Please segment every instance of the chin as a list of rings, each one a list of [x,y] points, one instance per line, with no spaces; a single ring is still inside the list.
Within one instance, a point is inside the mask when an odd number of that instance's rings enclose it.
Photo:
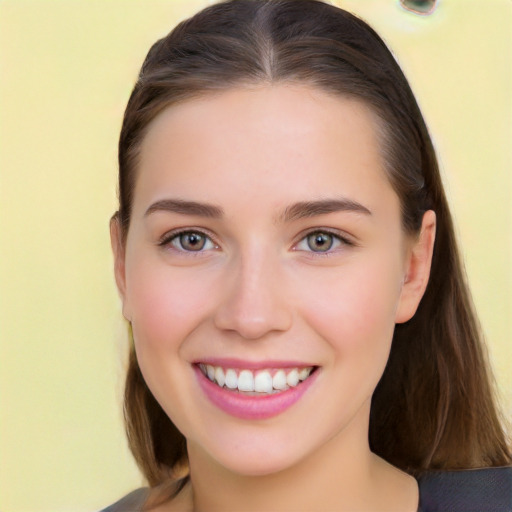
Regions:
[[[274,457],[270,458],[265,456],[239,457],[234,460],[228,460],[218,461],[222,466],[233,473],[249,477],[262,477],[278,473],[286,470],[294,466],[299,461],[295,460],[291,460],[291,457]]]
[[[253,432],[252,434],[236,439],[236,435],[231,436],[231,444],[228,439],[221,440],[217,437],[216,441],[224,441],[213,445],[207,442],[195,443],[188,442],[190,460],[196,460],[201,464],[200,460],[209,459],[209,463],[221,468],[229,472],[243,476],[261,477],[282,472],[294,466],[303,459],[306,454],[306,448],[302,440],[298,446],[285,437],[287,436],[270,439],[266,436],[259,436]]]

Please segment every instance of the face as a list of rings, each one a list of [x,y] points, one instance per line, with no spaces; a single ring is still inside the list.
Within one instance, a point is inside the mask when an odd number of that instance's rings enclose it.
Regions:
[[[307,86],[280,85],[227,91],[171,107],[154,119],[142,144],[131,221],[125,247],[118,242],[117,226],[113,227],[117,282],[123,299],[124,316],[132,323],[136,353],[147,384],[167,414],[186,437],[190,455],[242,474],[266,474],[285,469],[318,453],[335,451],[350,446],[352,451],[366,450],[370,398],[387,362],[395,323],[410,319],[419,301],[428,277],[429,243],[409,240],[402,231],[399,200],[386,178],[379,150],[377,124],[371,112],[360,102],[332,96]]]

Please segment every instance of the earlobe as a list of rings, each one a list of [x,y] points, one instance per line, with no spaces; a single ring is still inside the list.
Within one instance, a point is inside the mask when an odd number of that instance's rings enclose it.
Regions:
[[[436,216],[434,211],[430,210],[423,215],[422,224],[420,234],[418,238],[412,245],[408,253],[406,269],[398,307],[396,315],[396,323],[402,323],[411,319],[415,313],[426,289],[429,279],[436,232]]]
[[[119,218],[116,213],[111,219],[110,224],[110,232],[111,244],[114,260],[114,268],[115,278],[118,290],[123,303],[123,313],[125,308],[126,285],[125,266],[125,245],[123,240],[122,231]]]

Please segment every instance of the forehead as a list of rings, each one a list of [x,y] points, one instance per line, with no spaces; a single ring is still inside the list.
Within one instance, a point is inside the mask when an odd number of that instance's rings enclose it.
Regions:
[[[312,199],[332,194],[365,197],[384,192],[393,194],[385,173],[379,142],[379,124],[376,117],[368,107],[358,100],[334,96],[313,87],[282,84],[229,90],[184,102],[168,108],[153,120],[141,145],[135,197],[143,198],[144,202],[161,199],[171,194],[201,200],[201,195],[222,197],[227,187],[242,197],[252,197],[258,193],[273,199],[274,203]]]

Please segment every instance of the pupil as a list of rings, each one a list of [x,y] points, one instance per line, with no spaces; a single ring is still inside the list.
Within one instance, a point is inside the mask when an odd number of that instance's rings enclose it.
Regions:
[[[318,233],[308,236],[308,245],[310,249],[317,252],[319,251],[323,252],[328,250],[332,247],[333,241],[332,235],[324,233]]]
[[[188,250],[198,251],[202,249],[205,243],[205,238],[201,234],[195,233],[186,233],[181,235],[180,240],[182,247]]]

